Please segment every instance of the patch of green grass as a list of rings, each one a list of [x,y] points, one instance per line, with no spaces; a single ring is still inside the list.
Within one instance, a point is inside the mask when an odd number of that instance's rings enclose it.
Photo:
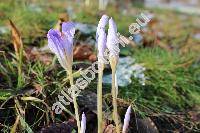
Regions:
[[[147,48],[145,49],[140,49],[134,50],[133,56],[136,60],[136,62],[141,63],[145,66],[147,70],[146,70],[145,74],[148,78],[145,86],[140,85],[134,78],[132,84],[120,90],[120,93],[123,98],[135,101],[135,104],[139,106],[140,111],[144,111],[151,110],[159,112],[171,112],[182,111],[186,109],[191,108],[196,105],[200,105],[200,94],[199,77],[196,75],[200,75],[200,67],[195,67],[192,65],[195,61],[188,66],[183,65],[192,59],[196,59],[197,54],[193,53],[188,54],[183,56],[175,52],[170,53],[162,49],[158,48]]]
[[[133,101],[140,112],[151,113],[151,111],[162,112],[169,112],[182,111],[200,104],[200,78],[199,80],[200,70],[199,63],[197,59],[199,53],[191,52],[184,54],[179,54],[179,50],[176,50],[169,52],[159,48],[140,48],[132,50],[127,48],[131,56],[135,59],[137,63],[140,63],[146,67],[145,74],[148,78],[145,86],[140,85],[136,79],[132,78],[133,82],[128,86],[119,89],[119,95],[122,99]],[[4,56],[5,58],[0,57],[0,76],[3,76],[0,79],[0,100],[3,102],[7,100],[11,96],[18,98],[29,95],[23,92],[29,92],[25,89],[33,90],[35,89],[34,84],[38,84],[42,90],[42,94],[36,95],[34,96],[43,100],[50,106],[57,100],[56,98],[60,91],[66,84],[63,79],[66,78],[66,74],[61,67],[51,65],[53,66],[46,65],[39,61],[24,61],[22,66],[24,81],[19,90],[16,90],[17,68],[17,64],[15,58],[9,53],[14,53],[13,51],[9,51],[6,45],[6,50],[10,52]],[[1,17],[0,25],[4,25],[9,18],[14,22],[21,32],[24,40],[28,40],[25,44],[30,45],[32,40],[36,39],[39,36],[46,36],[46,32],[55,25],[58,19],[58,13],[65,11],[65,4],[59,3],[55,4],[46,4],[45,7],[43,2],[36,2],[42,10],[42,12],[36,12],[30,9],[30,2],[28,5],[25,0],[19,1],[7,0],[7,2],[0,2],[0,12],[4,12],[5,16]],[[184,40],[188,33],[192,32],[194,29],[191,22],[184,24],[176,29],[177,23],[182,22],[178,20],[174,23],[166,22],[168,26],[161,24],[165,36],[168,36],[163,40],[171,40],[168,42],[179,46],[184,45],[185,41]],[[128,26],[135,21],[138,14],[124,15],[119,11],[116,10],[114,6],[109,6],[105,13],[114,18],[117,24],[119,32],[123,34],[129,35]],[[74,21],[93,24],[97,25],[100,17],[99,12],[96,6],[87,9],[83,9],[79,7],[74,7],[74,13],[77,15]],[[36,103],[33,101],[20,101],[24,108],[32,108],[33,106],[43,113],[46,113],[47,107],[40,103]],[[38,127],[36,123],[44,123],[50,119],[51,119],[48,113],[43,115],[37,114],[42,117],[34,120],[36,122],[27,122],[33,129]],[[169,12],[158,10],[156,15],[164,17]],[[96,83],[92,82],[88,88],[92,88],[96,91]],[[16,103],[6,105],[12,107],[10,110],[14,113],[15,109],[13,107]],[[11,124],[6,121],[5,126],[6,130],[10,128]],[[7,41],[10,41],[10,36],[7,36]],[[21,91],[20,96],[15,95],[20,91]],[[38,45],[42,42],[39,42],[34,45]],[[44,37],[41,41],[45,41]]]
[[[3,26],[7,26],[8,19],[11,19],[18,28],[20,31],[22,35],[22,38],[25,39],[24,42],[29,43],[31,43],[30,39],[34,39],[37,37],[43,36],[45,35],[47,30],[53,27],[56,22],[58,17],[58,13],[62,11],[58,9],[53,11],[48,11],[48,9],[51,10],[49,6],[42,6],[38,1],[37,5],[36,3],[30,3],[26,1],[22,0],[23,1],[15,1],[9,0],[6,2],[0,2],[0,12],[2,12],[4,14],[1,19],[0,25]],[[39,8],[41,11],[34,10],[35,8]],[[35,7],[31,7],[31,5],[33,6],[37,6]],[[26,41],[27,39],[28,41],[28,42]]]

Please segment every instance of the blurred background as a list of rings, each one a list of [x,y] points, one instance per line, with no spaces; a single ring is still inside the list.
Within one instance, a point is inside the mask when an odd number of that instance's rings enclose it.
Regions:
[[[96,28],[102,15],[106,14],[114,19],[117,25],[118,31],[128,42],[126,46],[121,48],[117,74],[119,89],[119,115],[124,117],[125,109],[131,104],[134,111],[131,118],[130,133],[135,132],[200,132],[200,23],[200,0],[0,0],[0,128],[2,132],[51,132],[71,131],[75,129],[74,120],[69,113],[73,113],[73,106],[69,106],[65,112],[60,116],[53,113],[50,109],[61,89],[68,85],[68,81],[63,70],[54,56],[49,50],[47,46],[47,39],[46,35],[49,29],[53,28],[60,30],[60,25],[66,21],[72,21],[76,22],[76,34],[74,44],[74,62],[73,69],[75,73],[75,78],[80,77],[79,70],[88,68],[93,62],[97,60],[96,53]],[[81,111],[84,111],[89,118],[87,132],[89,133],[96,132],[96,125],[95,102],[91,106],[91,101],[96,101],[96,90],[97,80],[95,79],[82,93],[78,101],[79,106]],[[109,66],[106,66],[103,82],[106,107],[111,107],[110,87],[111,78]],[[128,27],[133,23],[137,23],[136,18],[143,19],[140,14],[143,13],[151,20],[146,26],[141,26],[141,31],[137,34],[131,34]],[[23,48],[23,55],[21,64],[17,57],[18,49]],[[112,130],[108,125],[114,124],[111,122],[105,126],[105,130]]]

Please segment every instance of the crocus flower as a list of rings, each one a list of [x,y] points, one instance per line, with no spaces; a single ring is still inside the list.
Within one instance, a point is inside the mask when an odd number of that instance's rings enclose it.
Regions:
[[[119,40],[117,34],[117,27],[113,19],[111,18],[109,21],[109,27],[108,32],[107,41],[106,45],[110,53],[109,54],[109,60],[112,71],[112,91],[113,107],[113,112],[114,120],[116,127],[116,132],[119,133],[120,133],[120,124],[119,117],[117,111],[117,97],[118,89],[116,75],[116,67],[118,62],[120,49],[119,48]]]
[[[98,25],[96,35],[96,39],[98,47],[98,57],[101,58],[104,56],[104,52],[106,48],[106,39],[107,41],[106,36],[105,27],[108,22],[108,17],[107,15],[103,15],[100,20]]]
[[[96,41],[97,41],[99,36],[100,30],[101,29],[103,29],[105,33],[105,27],[108,22],[108,18],[110,18],[106,15],[103,15],[99,21],[99,23],[97,27],[96,37]]]
[[[57,30],[51,29],[49,30],[47,35],[48,39],[48,45],[51,51],[56,54],[57,58],[58,58],[59,62],[64,69],[68,72],[70,83],[70,84],[72,87],[74,83],[73,82],[72,70],[73,54],[73,40],[75,32],[75,24],[72,22],[64,22],[63,24],[62,22],[61,32]],[[75,90],[72,90],[72,94],[74,105],[76,119],[77,121],[78,133],[80,133],[80,124],[78,110],[78,105],[76,101]]]
[[[79,133],[85,133],[86,127],[86,117],[84,113],[84,111],[82,115],[81,126],[81,132]]]
[[[67,70],[71,70],[71,68],[73,60],[73,40],[75,32],[75,28],[74,23],[70,22],[64,22],[62,25],[62,32],[61,32],[57,30],[51,29],[49,30],[47,35],[48,39],[48,45],[50,49],[57,57],[59,62],[63,68]]]
[[[108,22],[108,16],[104,15],[103,15],[100,20],[98,25],[96,35],[96,39],[98,47],[98,63],[99,61],[98,68],[99,68],[98,71],[98,85],[97,96],[98,94],[97,101],[97,105],[98,121],[98,133],[102,133],[102,115],[103,117],[102,108],[102,81],[104,65],[105,62],[104,58],[104,54],[106,47],[106,39],[107,41],[106,36],[105,27]]]
[[[131,106],[129,106],[127,110],[125,115],[123,128],[122,133],[126,133],[129,125],[130,118],[131,110]]]
[[[108,32],[107,41],[106,45],[110,52],[110,56],[113,56],[117,58],[115,59],[118,59],[119,53],[120,52],[119,45],[119,40],[117,34],[117,27],[113,19],[111,18],[109,21],[109,27]]]
[[[106,34],[104,30],[102,29],[99,30],[98,44],[98,57],[100,58],[104,57],[104,53],[106,48],[106,42],[107,38],[106,40]]]

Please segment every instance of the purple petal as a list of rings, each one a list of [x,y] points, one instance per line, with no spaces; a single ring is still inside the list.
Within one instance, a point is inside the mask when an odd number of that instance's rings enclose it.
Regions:
[[[131,106],[129,106],[126,112],[124,120],[123,131],[121,132],[125,133],[128,128],[130,120],[131,110]]]
[[[60,32],[57,30],[50,29],[47,35],[48,39],[48,45],[51,51],[56,54],[57,57],[60,58],[61,62],[65,62],[61,60],[64,60],[64,54],[62,48],[62,46],[61,41],[62,43]],[[61,63],[62,66],[65,64]]]
[[[106,15],[103,15],[100,20],[97,28],[96,37],[96,41],[98,41],[98,40],[100,29],[104,29],[104,33],[105,31],[105,27],[108,22],[108,18],[110,18]]]
[[[71,55],[72,55],[73,49],[73,40],[75,32],[75,23],[71,22],[63,22],[62,25],[62,29],[63,35],[64,33],[63,39],[65,43],[65,49],[67,52],[68,53]]]
[[[107,15],[103,15],[100,20],[98,26],[98,28],[105,28],[105,27],[108,22],[109,17]]]
[[[112,17],[109,21],[109,28],[112,32],[116,32],[117,34],[117,27],[115,22],[114,21]]]
[[[84,111],[82,115],[81,126],[81,133],[85,133],[86,127],[86,117],[84,113]]]
[[[109,27],[108,32],[107,41],[106,45],[110,52],[110,55],[117,56],[118,58],[120,50],[119,47],[119,40],[117,34],[117,27],[115,23],[112,18],[109,20]]]
[[[69,38],[63,34],[62,37],[63,51],[64,49],[65,55],[66,53],[68,57],[72,57],[73,53],[73,38]]]
[[[59,42],[61,38],[60,37],[60,32],[57,30],[50,29],[48,32],[47,36],[48,38],[48,45],[51,51],[55,53],[57,53],[59,51],[58,46],[59,45],[54,45],[58,43],[58,40]]]
[[[99,33],[98,44],[98,55],[99,57],[103,57],[104,55],[104,54],[106,47],[106,42],[107,38],[106,40],[106,34],[104,30],[102,28]]]
[[[70,68],[70,67],[72,63],[73,58],[72,57],[73,43],[70,42],[64,34],[62,36],[61,33],[59,31],[51,29],[51,31],[50,29],[47,35],[48,39],[48,45],[51,51],[56,54],[57,57],[61,66],[65,68],[65,69]]]
[[[74,38],[75,30],[75,24],[72,22],[63,22],[62,25],[62,32],[68,37]]]

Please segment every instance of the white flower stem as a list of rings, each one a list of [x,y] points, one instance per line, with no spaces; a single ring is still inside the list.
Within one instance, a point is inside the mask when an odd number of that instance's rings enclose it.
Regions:
[[[102,84],[103,72],[104,66],[103,66],[104,64],[103,63],[99,63],[99,67],[98,72],[99,70],[98,77],[98,82],[97,97],[98,97],[97,100],[97,107],[98,121],[98,133],[102,133],[102,121],[103,117],[101,116],[103,116],[102,109]]]
[[[116,132],[119,133],[120,133],[120,124],[117,108],[117,98],[116,87],[115,83],[116,81],[115,77],[116,78],[115,74],[116,72],[116,67],[113,67],[112,70],[112,97],[113,111],[113,116],[116,127]]]
[[[80,133],[80,128],[81,130],[80,125],[79,114],[78,109],[78,105],[76,99],[75,91],[73,88],[72,93],[73,101],[75,112],[76,122],[77,120],[78,133]],[[69,75],[70,85],[72,87],[74,85],[72,71],[73,70],[69,71]]]

